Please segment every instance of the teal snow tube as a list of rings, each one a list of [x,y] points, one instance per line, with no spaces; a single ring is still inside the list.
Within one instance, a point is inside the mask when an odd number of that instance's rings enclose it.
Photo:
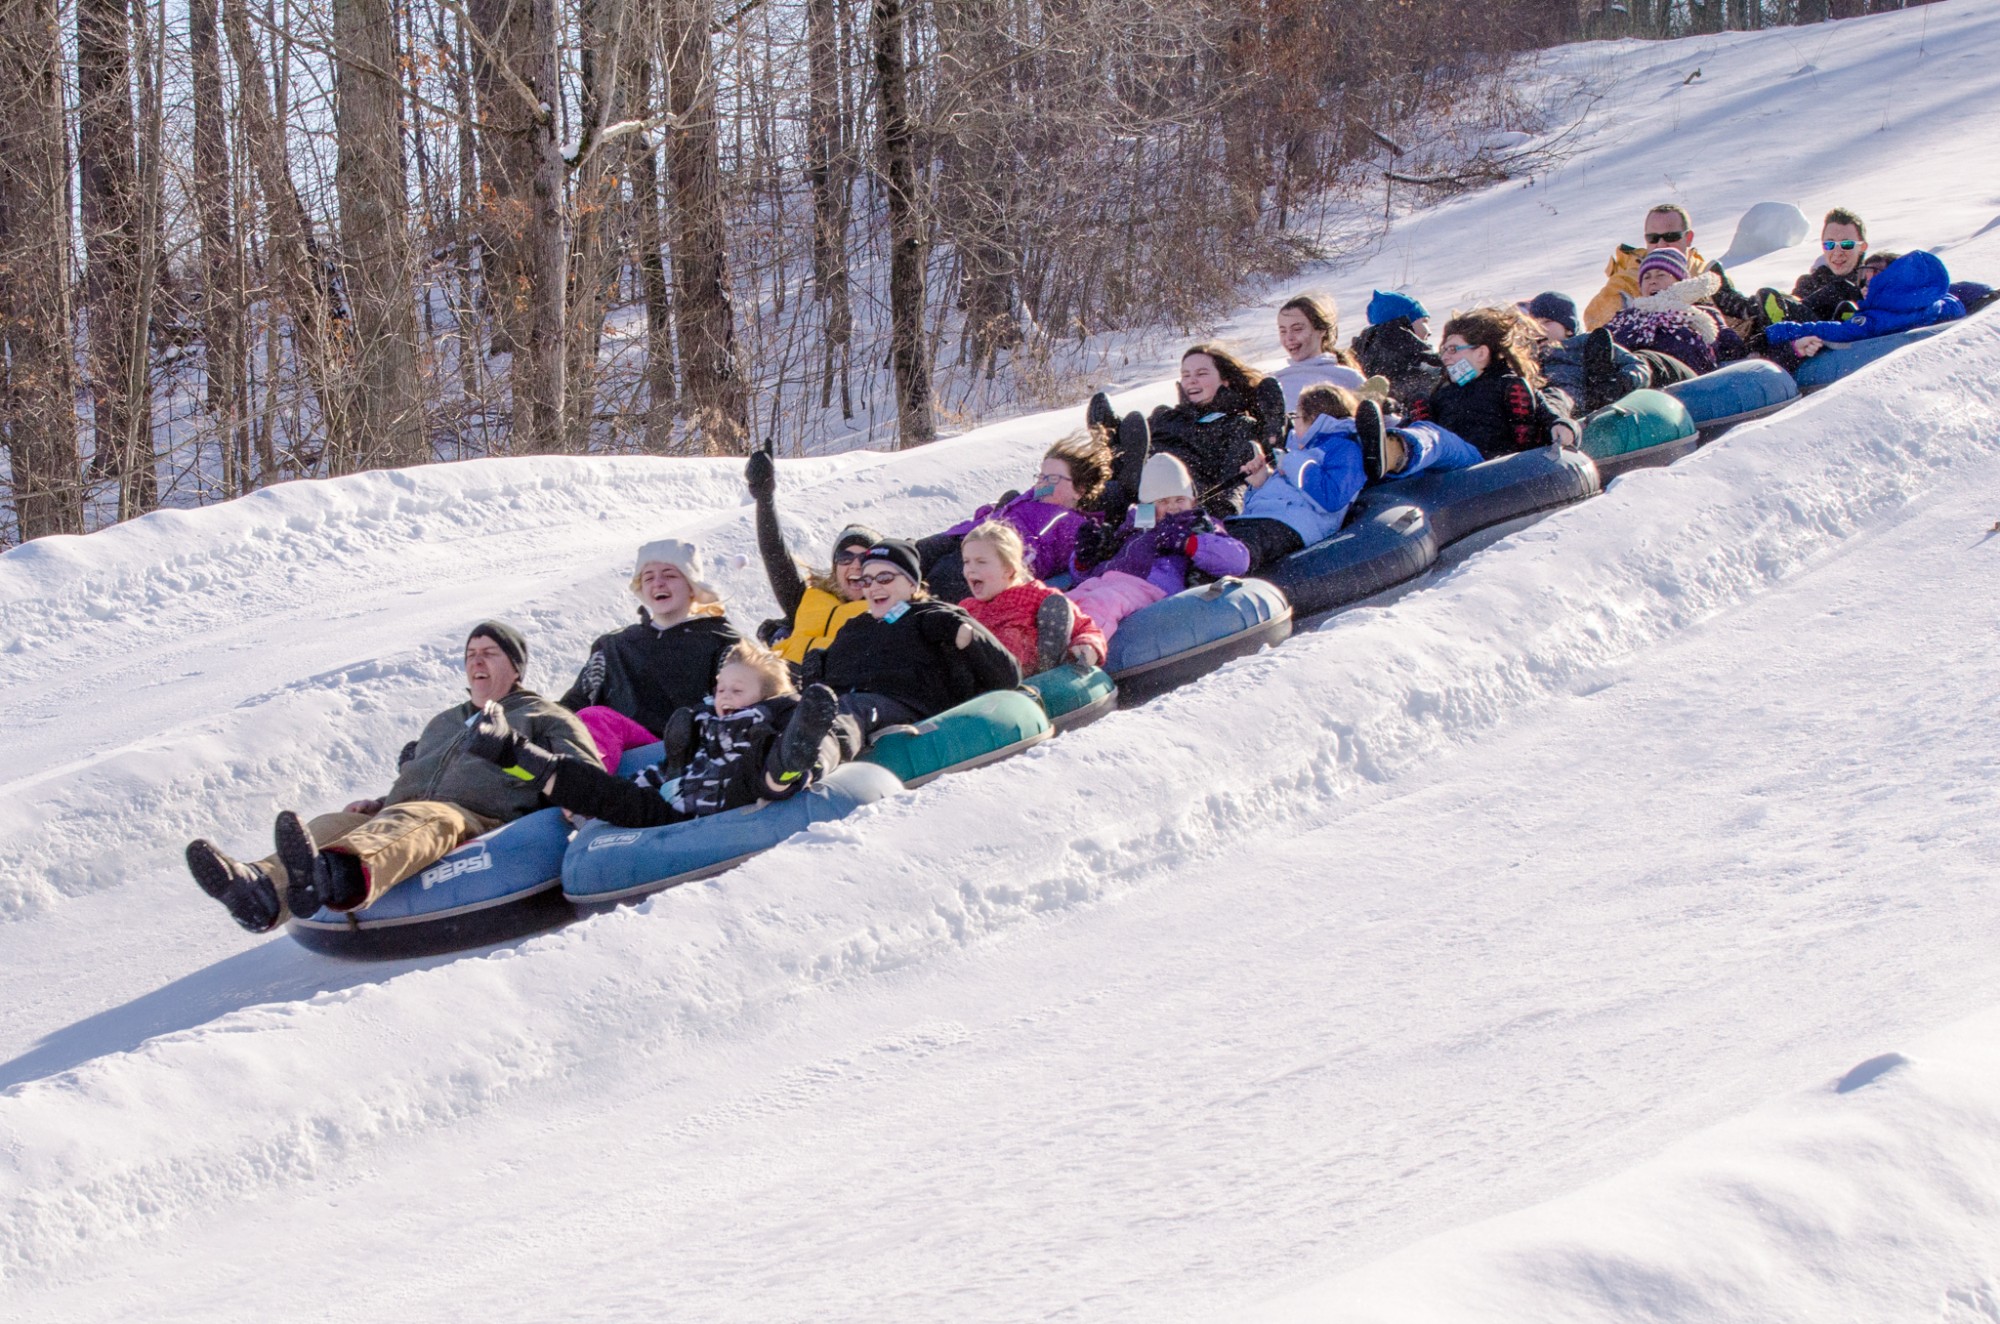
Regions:
[[[1698,428],[1686,404],[1662,391],[1638,390],[1588,415],[1583,423],[1579,449],[1595,463],[1601,483],[1631,469],[1668,464],[1692,452],[1698,444]]]
[[[1066,731],[1093,722],[1117,707],[1117,685],[1103,668],[1073,662],[1027,677],[1023,686],[1034,693],[1057,731]]]
[[[918,787],[947,773],[968,770],[1005,758],[1049,737],[1054,730],[1038,699],[1018,688],[988,692],[913,725],[893,727],[881,731],[861,758],[890,770],[905,786]]]

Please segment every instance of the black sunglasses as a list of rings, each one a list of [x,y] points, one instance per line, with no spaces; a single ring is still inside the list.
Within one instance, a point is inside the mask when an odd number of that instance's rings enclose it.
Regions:
[[[1684,237],[1685,231],[1677,229],[1672,231],[1648,233],[1644,236],[1648,244],[1655,245],[1677,243]]]

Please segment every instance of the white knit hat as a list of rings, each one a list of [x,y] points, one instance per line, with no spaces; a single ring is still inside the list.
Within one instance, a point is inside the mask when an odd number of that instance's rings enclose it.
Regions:
[[[1171,454],[1157,453],[1148,458],[1142,472],[1138,496],[1140,502],[1154,502],[1171,497],[1186,497],[1191,499],[1196,495],[1191,475],[1181,460]]]
[[[705,580],[699,551],[692,543],[676,539],[661,539],[644,544],[639,550],[634,564],[633,579],[637,579],[648,564],[662,564],[672,566],[688,581],[695,601],[719,601],[719,593]]]

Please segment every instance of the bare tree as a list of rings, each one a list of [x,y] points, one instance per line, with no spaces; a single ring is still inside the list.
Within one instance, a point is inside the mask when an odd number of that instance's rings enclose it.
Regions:
[[[924,330],[927,282],[923,208],[918,193],[915,127],[911,119],[905,40],[905,12],[902,0],[873,0],[872,32],[880,134],[879,159],[885,189],[891,261],[889,288],[891,324],[890,353],[898,408],[899,444],[906,448],[933,441],[937,435],[933,407],[930,348]]]

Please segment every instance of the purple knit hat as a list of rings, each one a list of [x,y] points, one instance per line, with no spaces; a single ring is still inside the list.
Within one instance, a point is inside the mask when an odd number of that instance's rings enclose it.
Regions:
[[[1649,270],[1663,270],[1669,272],[1676,283],[1689,277],[1689,266],[1686,256],[1678,250],[1670,247],[1663,247],[1649,251],[1639,265],[1636,278],[1642,281]]]

